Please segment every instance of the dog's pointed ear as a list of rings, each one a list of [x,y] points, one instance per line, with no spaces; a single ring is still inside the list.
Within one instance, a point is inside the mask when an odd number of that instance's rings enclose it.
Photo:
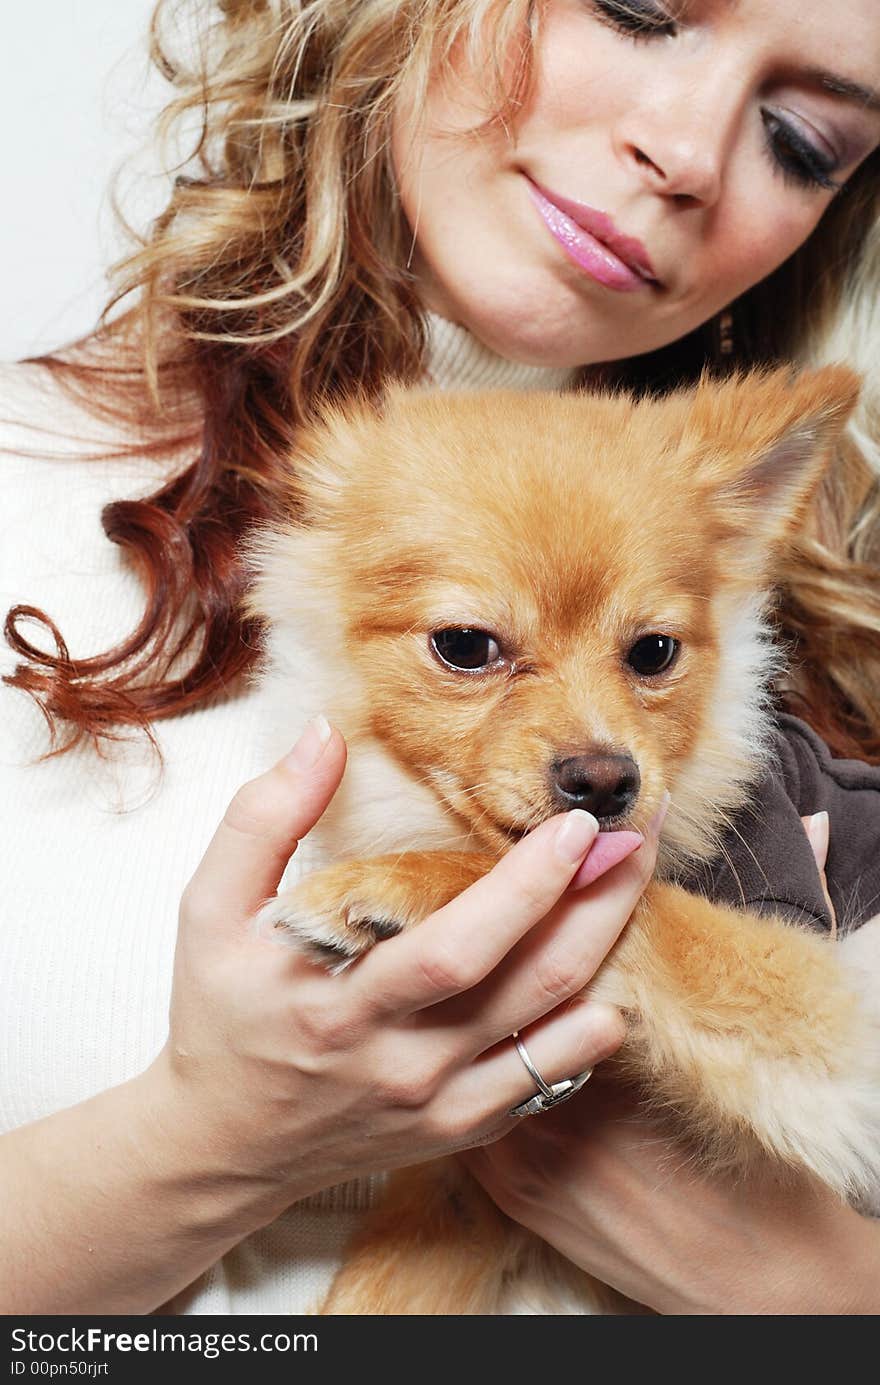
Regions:
[[[300,521],[319,527],[333,519],[348,488],[361,471],[370,446],[376,424],[404,387],[391,383],[380,398],[370,397],[363,393],[353,394],[340,401],[327,402],[320,406],[316,419],[302,428],[286,460],[290,510]]]
[[[757,371],[720,383],[702,380],[693,397],[690,424],[700,438],[700,475],[713,488],[715,510],[725,530],[748,542],[756,560],[761,550],[768,554],[791,540],[800,528],[860,393],[860,377],[846,366],[831,366],[793,376],[789,370]]]

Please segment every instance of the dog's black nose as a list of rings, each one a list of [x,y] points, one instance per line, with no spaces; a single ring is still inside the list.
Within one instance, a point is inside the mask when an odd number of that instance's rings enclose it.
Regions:
[[[589,811],[599,820],[617,818],[631,809],[637,798],[640,786],[640,773],[637,765],[631,757],[618,754],[592,754],[572,757],[554,764],[551,769],[551,790],[559,810],[579,808]]]

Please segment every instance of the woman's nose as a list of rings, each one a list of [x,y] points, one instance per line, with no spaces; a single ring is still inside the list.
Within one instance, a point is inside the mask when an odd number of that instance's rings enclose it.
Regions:
[[[625,152],[641,178],[659,193],[701,206],[713,206],[717,201],[721,192],[723,160],[720,150],[708,148],[702,140],[698,142],[683,134],[669,135],[656,132],[649,136],[627,142]]]
[[[690,101],[679,91],[676,96],[649,103],[623,120],[617,130],[618,153],[639,179],[660,194],[703,206],[713,206],[720,197],[735,111],[723,112],[718,101],[707,92],[705,101],[696,97]]]

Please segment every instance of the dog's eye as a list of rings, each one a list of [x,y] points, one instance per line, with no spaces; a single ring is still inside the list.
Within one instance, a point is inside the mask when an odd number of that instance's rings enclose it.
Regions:
[[[655,676],[667,670],[675,660],[679,649],[679,642],[670,636],[659,634],[650,634],[639,639],[628,652],[627,663],[638,675],[647,677]]]
[[[433,633],[430,638],[431,647],[443,663],[454,669],[471,671],[485,668],[496,662],[500,656],[500,646],[491,634],[483,630],[468,628],[447,628]]]

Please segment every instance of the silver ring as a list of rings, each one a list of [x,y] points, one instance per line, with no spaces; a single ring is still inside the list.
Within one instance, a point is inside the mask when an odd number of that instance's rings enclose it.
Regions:
[[[573,1077],[554,1084],[548,1084],[534,1065],[517,1031],[513,1031],[512,1037],[520,1057],[539,1090],[536,1095],[513,1108],[510,1112],[511,1116],[522,1117],[541,1113],[567,1100],[583,1087],[592,1074],[592,1067]]]

